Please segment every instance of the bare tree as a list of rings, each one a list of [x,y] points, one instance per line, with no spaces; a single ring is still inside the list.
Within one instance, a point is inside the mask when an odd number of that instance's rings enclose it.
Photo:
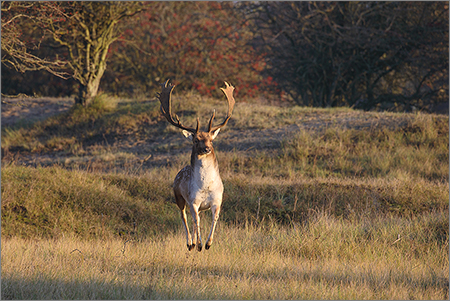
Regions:
[[[406,107],[414,105],[422,107],[435,101],[448,100],[448,2],[367,2],[363,3],[347,2],[257,2],[246,6],[247,14],[255,26],[258,38],[255,42],[260,50],[267,54],[268,68],[264,71],[275,79],[297,104],[323,107],[347,105],[370,109],[388,101],[394,104],[400,104]]]
[[[134,15],[144,9],[145,3],[137,2],[2,2],[2,34],[4,30],[8,34],[2,36],[2,50],[6,55],[2,57],[2,62],[7,66],[11,66],[20,71],[37,70],[44,69],[58,76],[66,78],[70,75],[79,83],[79,92],[75,102],[86,106],[90,104],[97,94],[101,79],[106,69],[107,55],[110,47],[119,37],[118,23],[123,19]],[[44,58],[34,54],[42,46],[46,46],[49,56]],[[40,41],[24,40],[24,38],[33,38],[37,36],[41,37]],[[21,32],[25,30],[34,34],[32,35],[21,36]]]
[[[24,40],[24,30],[34,26],[38,16],[36,8],[38,4],[37,2],[11,2],[1,1],[1,8],[2,17],[1,28],[1,49],[2,53],[1,60],[2,64],[8,67],[13,68],[17,71],[22,72],[30,71],[45,70],[56,76],[66,79],[70,76],[64,69],[68,66],[66,60],[42,58],[32,53],[35,50],[39,48],[40,44],[44,38],[44,34],[40,34],[40,39],[37,41],[28,37],[27,41]]]

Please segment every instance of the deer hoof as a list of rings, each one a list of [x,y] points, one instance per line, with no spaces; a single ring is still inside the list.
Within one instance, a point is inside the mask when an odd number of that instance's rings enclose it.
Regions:
[[[194,250],[195,244],[191,244],[193,245],[187,245],[189,251],[191,251],[193,248]]]
[[[197,248],[198,251],[200,252],[202,250],[202,246],[200,243]]]
[[[211,245],[207,244],[205,246],[206,251],[207,249],[208,251]]]

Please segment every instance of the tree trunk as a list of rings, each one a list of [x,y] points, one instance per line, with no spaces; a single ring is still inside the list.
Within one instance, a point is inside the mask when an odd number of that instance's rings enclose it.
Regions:
[[[102,61],[99,65],[99,70],[98,68],[96,76],[88,75],[84,77],[88,79],[84,85],[80,80],[79,83],[79,88],[78,95],[75,100],[75,104],[80,104],[85,107],[89,106],[95,98],[97,96],[100,82],[106,68],[106,63]]]
[[[92,102],[93,100],[96,96],[98,92],[98,88],[99,84],[94,82],[90,82],[85,85],[84,85],[80,83],[79,88],[78,95],[75,99],[75,104],[80,104],[85,107],[89,106]]]

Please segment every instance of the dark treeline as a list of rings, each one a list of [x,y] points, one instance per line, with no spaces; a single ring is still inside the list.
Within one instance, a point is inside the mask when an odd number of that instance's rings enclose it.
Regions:
[[[30,95],[57,96],[75,95],[78,102],[87,105],[99,90],[129,97],[138,94],[153,94],[167,77],[179,86],[176,90],[193,89],[204,95],[214,95],[224,80],[232,82],[239,97],[256,97],[261,95],[293,102],[299,105],[319,107],[349,106],[364,109],[410,110],[414,108],[426,110],[438,104],[448,103],[448,27],[448,2],[273,2],[2,2],[2,93],[8,95],[23,93]]]

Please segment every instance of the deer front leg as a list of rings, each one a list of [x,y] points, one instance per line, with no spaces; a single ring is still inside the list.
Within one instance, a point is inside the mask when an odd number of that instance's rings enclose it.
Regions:
[[[187,245],[188,250],[190,251],[196,246],[193,243],[189,230],[187,222],[187,218],[186,213],[184,207],[182,211],[181,209],[181,216],[185,229]]]
[[[198,208],[194,207],[195,206],[190,206],[191,213],[193,220],[194,242],[196,239],[197,245],[197,250],[200,251],[202,250],[202,245],[200,231],[200,221],[199,212]]]
[[[219,217],[220,211],[220,206],[215,206],[211,208],[212,214],[212,223],[210,233],[206,243],[205,248],[207,250],[209,249],[213,241],[213,238],[216,225]]]
[[[174,193],[176,202],[178,207],[179,207],[181,215],[181,217],[185,230],[187,245],[188,250],[190,251],[195,247],[195,243],[194,245],[190,234],[187,222],[186,209],[186,202],[181,193],[180,192],[178,185],[174,188]]]

